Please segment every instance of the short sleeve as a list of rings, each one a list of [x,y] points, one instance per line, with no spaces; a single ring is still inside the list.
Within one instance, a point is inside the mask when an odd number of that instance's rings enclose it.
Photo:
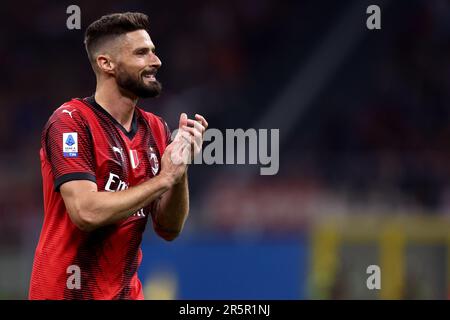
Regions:
[[[66,182],[74,180],[89,180],[96,183],[95,170],[95,161],[92,137],[88,125],[78,109],[72,108],[68,108],[64,109],[60,108],[53,114],[43,137],[43,149],[45,150],[47,158],[51,166],[54,179],[54,187],[55,191],[59,191],[60,186]]]

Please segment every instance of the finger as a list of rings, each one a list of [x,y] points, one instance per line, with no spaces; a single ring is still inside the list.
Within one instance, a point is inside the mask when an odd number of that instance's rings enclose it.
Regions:
[[[188,127],[184,128],[183,129],[190,135],[191,141],[191,145],[194,150],[196,155],[202,148],[203,140],[203,138],[200,132],[194,128]]]
[[[190,143],[187,143],[183,141],[180,142],[182,143],[177,143],[176,148],[174,148],[174,152],[171,154],[173,155],[172,162],[177,165],[184,164],[190,164],[194,148]],[[187,138],[187,139],[192,140],[192,137],[187,133],[186,132]],[[180,139],[184,139],[184,136],[183,138]]]
[[[176,132],[175,139],[174,137],[173,141],[176,141],[180,139],[186,131],[182,128],[184,127],[186,126],[184,126],[180,128],[175,130]]]
[[[206,129],[199,121],[191,120],[193,119],[188,119],[187,122],[190,127],[194,127],[196,128],[203,134]]]
[[[182,144],[178,144],[180,143],[177,144],[176,143],[170,153],[170,157],[171,161],[174,165],[179,165],[183,163],[182,158],[180,155],[182,151]]]
[[[182,152],[181,156],[184,162],[184,164],[191,164],[192,156],[191,148],[189,147],[185,147]]]
[[[205,118],[201,115],[199,114],[195,114],[195,118],[200,121],[205,128],[205,130],[208,126],[208,123]]]
[[[184,126],[182,129],[186,132],[190,133],[195,139],[199,139],[201,142],[202,136],[202,132],[197,129],[198,128]]]
[[[188,118],[186,113],[181,113],[179,121],[179,128],[181,129],[182,127],[187,125],[187,122]]]
[[[196,142],[193,147],[194,151],[193,149],[193,155],[194,157],[200,153],[201,153],[202,147],[202,146],[197,144]]]
[[[190,135],[191,141],[191,145],[194,151],[194,154],[198,154],[202,149],[202,145],[203,141],[201,133],[196,130],[195,128],[187,127],[184,130]]]
[[[191,144],[194,138],[190,132],[187,132],[181,129],[177,135],[177,141],[178,141],[182,144]]]
[[[178,145],[180,146],[179,147],[177,155],[178,157],[183,159],[186,158],[186,153],[189,152],[189,156],[191,154],[191,150],[193,150],[191,144],[187,143],[182,143]],[[184,159],[183,162],[185,163]],[[190,156],[189,157],[190,159]]]

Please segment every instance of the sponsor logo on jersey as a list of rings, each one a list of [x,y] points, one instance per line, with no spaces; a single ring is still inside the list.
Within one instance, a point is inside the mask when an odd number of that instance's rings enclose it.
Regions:
[[[77,132],[72,132],[68,133],[63,133],[63,153],[64,157],[69,158],[78,157],[78,137]]]
[[[109,177],[106,183],[105,187],[105,191],[113,192],[122,191],[128,189],[129,187],[128,183],[121,180],[119,176],[111,172],[110,171]]]
[[[77,110],[75,109],[71,111],[67,110],[68,109],[64,109],[63,108],[62,113],[67,113],[73,120],[72,113],[75,111]]]
[[[106,183],[105,187],[105,191],[112,192],[117,192],[125,190],[129,188],[129,184],[126,182],[121,180],[119,175],[113,174],[115,173],[109,172],[109,177]],[[143,208],[142,208],[136,212],[132,215],[132,217],[145,218],[146,214]]]
[[[146,215],[143,208],[142,208],[132,215],[132,217],[145,218],[146,216]]]

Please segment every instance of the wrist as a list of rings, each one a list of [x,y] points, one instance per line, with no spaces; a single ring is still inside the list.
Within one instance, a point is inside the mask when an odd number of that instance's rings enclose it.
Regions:
[[[173,181],[172,188],[175,187],[182,185],[183,185],[186,179],[185,176],[186,178],[186,171],[184,174],[180,176],[175,180]]]
[[[167,190],[171,188],[175,183],[175,179],[170,175],[163,172],[162,172],[156,177],[160,180],[162,187],[162,188]]]

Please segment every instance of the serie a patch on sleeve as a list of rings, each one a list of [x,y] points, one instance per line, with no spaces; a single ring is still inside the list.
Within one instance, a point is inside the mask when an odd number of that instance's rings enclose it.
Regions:
[[[69,133],[63,133],[63,153],[64,157],[69,158],[79,157],[78,156],[78,137],[77,132],[71,132]]]

